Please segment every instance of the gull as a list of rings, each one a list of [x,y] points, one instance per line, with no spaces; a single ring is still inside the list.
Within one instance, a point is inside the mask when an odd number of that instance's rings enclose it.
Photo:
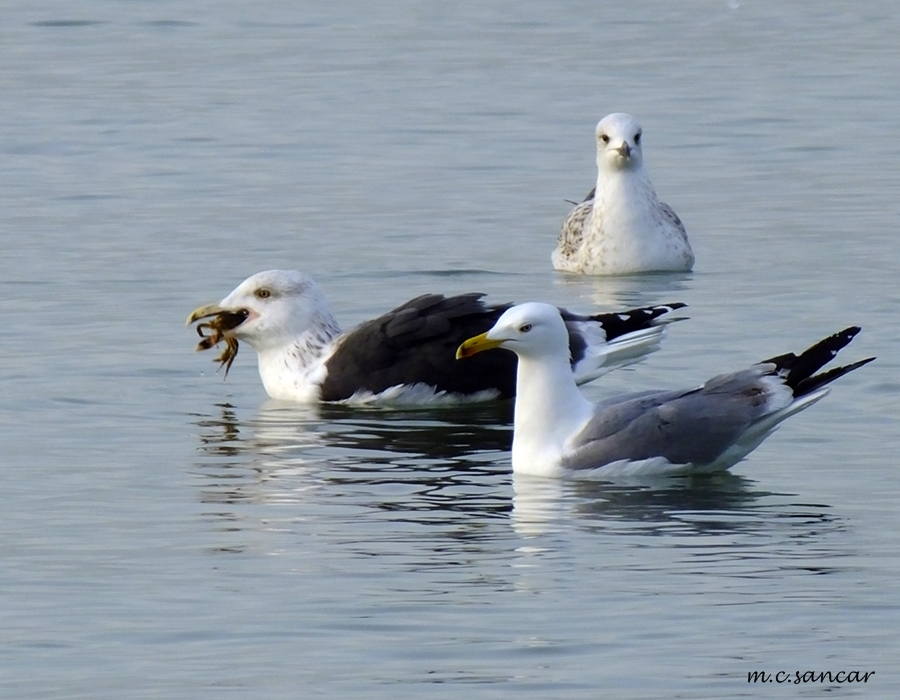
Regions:
[[[569,214],[562,226],[557,245],[551,257],[554,268],[563,271],[594,275],[618,275],[657,271],[691,271],[695,259],[683,224],[672,208],[659,200],[643,163],[641,126],[633,116],[623,113],[613,113],[603,118],[596,127],[598,176],[595,188]]]
[[[480,292],[447,297],[440,294],[425,294],[343,333],[322,291],[307,274],[292,270],[270,270],[249,277],[220,302],[200,307],[188,315],[187,324],[198,323],[197,330],[203,338],[196,349],[205,351],[223,340],[227,347],[218,359],[227,372],[242,340],[256,350],[260,376],[269,398],[299,402],[332,402],[392,404],[443,403],[509,398],[515,393],[515,358],[500,353],[485,357],[472,368],[463,368],[454,360],[456,347],[466,338],[489,329],[512,304],[487,304]],[[642,356],[659,348],[667,321],[659,317],[686,305],[674,302],[615,313],[580,315],[561,309],[574,381],[589,382],[615,367],[638,361]]]
[[[751,452],[786,419],[813,404],[829,393],[826,384],[875,359],[870,358],[818,373],[861,329],[851,326],[819,342],[800,354],[783,354],[737,372],[716,376],[699,387],[681,390],[645,391],[618,396],[595,404],[587,400],[578,389],[569,368],[565,325],[556,307],[534,302],[508,308],[489,331],[463,342],[456,353],[461,359],[492,348],[506,348],[518,355],[517,392],[515,400],[512,463],[514,473],[553,476],[591,472],[601,476],[649,474],[704,473],[727,470]]]

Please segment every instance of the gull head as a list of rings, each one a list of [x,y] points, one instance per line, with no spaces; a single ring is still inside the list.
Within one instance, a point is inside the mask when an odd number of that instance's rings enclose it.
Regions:
[[[302,333],[331,316],[324,295],[315,283],[306,275],[297,271],[270,270],[250,276],[220,302],[196,308],[188,317],[187,325],[212,317],[213,321],[205,325],[214,328],[222,338],[245,341],[258,352],[284,347],[292,342]]]
[[[642,134],[642,127],[632,115],[624,113],[613,113],[603,118],[596,127],[597,149],[597,164],[599,169],[612,172],[627,170],[638,170],[642,165],[643,159],[641,146]]]
[[[529,302],[512,307],[502,314],[493,327],[487,332],[469,339],[460,345],[456,355],[457,359],[469,357],[479,352],[495,348],[503,348],[513,351],[520,357],[534,358],[559,356],[569,358],[569,339],[567,329],[558,309],[552,305],[535,302]]]

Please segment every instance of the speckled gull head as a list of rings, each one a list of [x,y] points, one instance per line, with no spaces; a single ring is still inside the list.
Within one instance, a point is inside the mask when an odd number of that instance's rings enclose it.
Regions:
[[[638,170],[643,165],[643,157],[641,144],[642,134],[642,128],[640,124],[632,115],[624,113],[613,113],[603,118],[597,125],[596,129],[597,149],[597,164],[600,171],[613,172],[627,170]]]
[[[225,335],[247,343],[259,353],[282,348],[295,342],[305,331],[324,325],[329,331],[326,335],[336,333],[336,325],[323,292],[308,276],[298,271],[268,270],[249,277],[220,302],[197,308],[188,319],[189,324],[206,317],[232,314],[237,324],[225,330]]]

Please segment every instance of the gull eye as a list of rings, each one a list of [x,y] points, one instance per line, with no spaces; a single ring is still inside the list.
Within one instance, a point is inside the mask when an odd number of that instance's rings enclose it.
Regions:
[[[635,144],[639,144],[641,140],[641,136],[642,136],[641,132],[639,132],[635,134],[634,139]]]
[[[272,294],[270,290],[265,288],[261,288],[254,291],[255,296],[260,299],[266,299],[270,298]]]
[[[599,138],[600,138],[600,141],[604,144],[609,144],[610,140],[610,137],[606,134],[601,134]]]
[[[529,332],[532,328],[532,324],[528,323],[527,323],[520,326],[519,331],[523,333],[525,333]]]

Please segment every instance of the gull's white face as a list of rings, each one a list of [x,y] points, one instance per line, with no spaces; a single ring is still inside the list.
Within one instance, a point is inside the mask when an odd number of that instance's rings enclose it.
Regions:
[[[622,113],[615,113],[607,116],[599,122],[596,129],[597,147],[597,163],[599,168],[609,171],[635,170],[641,167],[643,158],[641,149],[642,135],[642,128],[635,118],[628,114]]]
[[[569,353],[568,331],[558,309],[551,305],[534,302],[516,305],[505,312],[498,320],[492,329],[487,332],[486,337],[500,346],[513,351],[520,356],[532,356],[560,354],[568,359]]]
[[[487,332],[469,339],[460,345],[457,351],[457,359],[466,358],[483,351],[498,348],[511,350],[521,357],[556,356],[565,357],[568,361],[569,353],[568,331],[557,307],[546,304],[533,302],[514,306],[501,315],[493,327]]]
[[[200,317],[224,313],[244,315],[244,320],[223,334],[246,342],[259,351],[281,346],[291,341],[310,326],[315,317],[321,294],[318,289],[307,276],[295,271],[272,270],[255,274],[243,282],[219,303],[196,310],[192,316],[195,320]]]
[[[267,271],[254,275],[243,282],[221,302],[222,307],[230,309],[242,308],[249,312],[246,320],[234,330],[235,337],[244,340],[255,347],[276,344],[294,338],[310,325],[315,308],[315,298],[308,293],[314,287],[306,276],[294,271]]]

